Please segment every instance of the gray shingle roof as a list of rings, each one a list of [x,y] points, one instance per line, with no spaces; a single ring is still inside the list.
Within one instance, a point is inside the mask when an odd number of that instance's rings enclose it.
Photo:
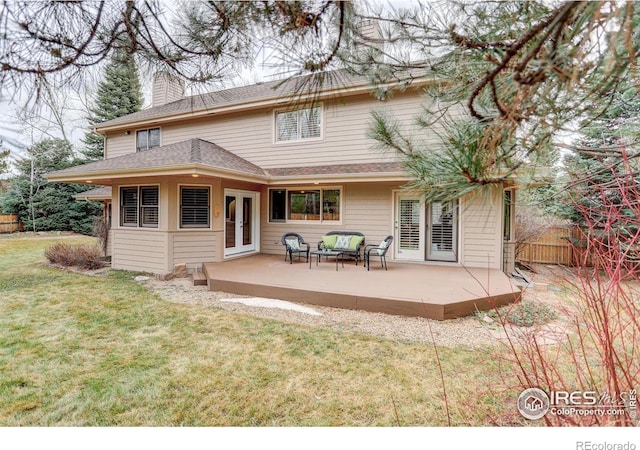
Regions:
[[[209,93],[190,96],[177,101],[139,111],[135,113],[124,116],[96,125],[97,128],[105,127],[178,114],[211,109],[231,104],[239,104],[268,99],[276,96],[282,98],[294,97],[301,94],[330,89],[341,88],[357,85],[366,84],[368,79],[364,76],[349,75],[342,70],[325,73],[322,86],[309,82],[309,77],[298,77],[287,80],[280,80],[221,90]]]
[[[133,153],[114,158],[108,159],[53,172],[47,175],[57,177],[79,175],[90,175],[94,173],[107,173],[135,169],[160,169],[170,167],[196,165],[206,166],[218,169],[228,170],[253,175],[264,176],[265,172],[261,168],[213,143],[199,139],[191,139],[141,152]]]

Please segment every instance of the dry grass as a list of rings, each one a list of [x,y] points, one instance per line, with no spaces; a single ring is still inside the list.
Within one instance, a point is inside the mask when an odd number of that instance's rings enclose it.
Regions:
[[[121,272],[112,272],[104,277],[92,277],[55,270],[43,265],[43,250],[55,240],[0,239],[0,329],[4,330],[0,336],[0,426],[56,425],[197,426],[224,426],[447,425],[439,369],[432,345],[402,343],[324,329],[316,329],[234,314],[212,308],[168,303],[152,295]],[[452,425],[480,425],[514,407],[504,401],[515,393],[489,393],[497,368],[493,355],[476,350],[439,348],[439,354],[446,383]],[[71,242],[88,242],[85,237]]]

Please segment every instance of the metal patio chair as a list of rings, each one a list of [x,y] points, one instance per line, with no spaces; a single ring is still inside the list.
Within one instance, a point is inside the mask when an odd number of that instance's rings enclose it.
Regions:
[[[366,245],[364,251],[364,266],[370,271],[370,266],[371,258],[376,256],[380,257],[382,267],[387,271],[386,254],[390,248],[393,240],[393,236],[388,236],[378,245]]]
[[[293,262],[293,255],[297,253],[299,259],[303,256],[305,257],[307,262],[309,259],[310,245],[306,243],[302,236],[297,233],[290,232],[284,234],[281,239],[282,246],[285,246],[285,263],[288,257],[291,265]]]

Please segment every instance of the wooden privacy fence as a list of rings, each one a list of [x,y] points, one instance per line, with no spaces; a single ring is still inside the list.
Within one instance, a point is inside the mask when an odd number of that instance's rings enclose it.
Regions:
[[[0,214],[0,233],[9,233],[17,231],[23,231],[23,224],[19,220],[18,214]]]
[[[581,231],[578,227],[564,226],[550,227],[544,234],[534,241],[524,243],[517,245],[516,252],[516,260],[528,263],[558,264],[569,265],[574,265],[574,257],[570,239],[579,239],[581,235]]]

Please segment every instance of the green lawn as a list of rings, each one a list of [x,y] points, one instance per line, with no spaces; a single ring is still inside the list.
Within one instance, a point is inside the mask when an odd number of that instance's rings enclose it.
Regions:
[[[131,280],[130,274],[112,271],[101,277],[90,277],[47,267],[42,251],[57,238],[25,238],[0,236],[0,426],[60,425],[187,426],[447,425],[440,374],[433,346],[403,343],[329,330],[303,327],[226,312],[218,309],[165,302]],[[478,425],[503,412],[506,399],[485,393],[496,379],[497,363],[489,351],[439,348],[453,425]],[[91,238],[63,238],[66,243],[88,242]]]

